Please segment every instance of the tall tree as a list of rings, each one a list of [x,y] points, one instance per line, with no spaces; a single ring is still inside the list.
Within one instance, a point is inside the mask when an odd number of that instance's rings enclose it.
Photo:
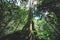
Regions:
[[[33,26],[32,21],[32,15],[33,17],[32,10],[33,2],[32,1],[34,0],[29,0],[29,17],[28,22],[29,20],[29,26],[30,34],[29,35],[30,39],[28,40],[32,40],[32,24]]]

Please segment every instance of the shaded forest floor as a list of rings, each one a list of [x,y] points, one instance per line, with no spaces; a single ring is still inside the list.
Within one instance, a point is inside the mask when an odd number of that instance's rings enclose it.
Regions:
[[[20,31],[17,31],[17,32],[10,34],[9,34],[5,36],[0,38],[0,40],[25,40],[24,37],[25,39],[25,34]]]
[[[0,38],[0,40],[29,40],[28,33],[20,32],[22,31],[19,31],[15,32],[11,34],[9,34]],[[60,40],[60,36],[59,35],[57,36],[56,37],[54,40]],[[33,39],[31,40],[41,40],[37,38]],[[45,39],[40,39],[43,40]]]
[[[23,32],[19,31],[15,32],[11,34],[9,34],[0,38],[0,40],[29,40],[28,33]],[[37,38],[36,40],[38,40]]]

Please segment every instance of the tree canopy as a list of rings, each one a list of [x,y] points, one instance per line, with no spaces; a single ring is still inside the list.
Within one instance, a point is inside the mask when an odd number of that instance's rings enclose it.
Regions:
[[[13,39],[16,40],[59,40],[60,38],[59,34],[60,36],[60,0],[0,0],[0,40],[9,40]]]

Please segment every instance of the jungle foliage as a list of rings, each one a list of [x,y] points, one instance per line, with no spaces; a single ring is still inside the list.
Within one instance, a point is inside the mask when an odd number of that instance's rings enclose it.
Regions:
[[[33,36],[32,40],[59,40],[60,38],[60,0],[36,0],[37,2],[37,4],[31,7],[31,9],[28,8],[30,7],[25,6],[28,4],[28,0],[0,0],[0,39],[3,40],[7,40],[5,39],[12,40],[10,39],[19,40],[29,40],[30,36],[29,38],[29,32],[30,34],[29,29],[29,10],[31,10],[30,14],[32,12],[33,13],[32,16],[33,16],[32,19],[32,25],[33,23],[32,28],[32,38]],[[20,5],[17,3],[20,2]],[[10,37],[11,36],[13,37]]]

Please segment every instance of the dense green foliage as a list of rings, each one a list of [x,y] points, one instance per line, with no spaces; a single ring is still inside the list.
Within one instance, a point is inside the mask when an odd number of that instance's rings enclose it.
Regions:
[[[4,32],[4,34],[8,34],[18,30],[22,30],[23,26],[25,25],[27,21],[28,16],[27,12],[28,14],[28,11],[24,9],[20,9],[22,8],[18,6],[15,6],[14,4],[7,2],[5,3],[1,3],[1,8],[0,6],[1,14],[0,12],[1,16],[1,20],[0,31],[3,35]],[[24,15],[24,16],[23,17],[23,15]]]
[[[31,31],[33,31],[33,35],[32,33],[34,39],[37,40],[35,38],[37,38],[39,40],[59,40],[60,36],[59,37],[60,33],[60,2],[59,4],[60,1],[58,0],[59,1],[55,0],[37,0],[38,3],[36,3],[38,4],[32,7],[33,18],[32,16],[33,20],[34,26],[33,28],[35,29]],[[28,35],[28,32],[29,30],[28,29],[29,27],[28,23],[29,25],[29,20],[28,22],[29,18],[28,20],[29,15],[27,14],[29,14],[29,10],[27,10],[28,8],[26,6],[28,2],[27,0],[21,0],[21,6],[18,6],[14,4],[18,1],[14,0],[14,3],[12,0],[12,3],[8,1],[4,1],[0,0],[0,36],[4,36],[15,32],[20,30],[23,36],[24,34],[27,35]],[[39,19],[35,19],[36,15],[38,17],[39,15]],[[48,11],[48,13],[46,16],[44,12],[45,12]],[[34,9],[36,6],[37,9],[36,10]],[[28,30],[28,31],[25,31],[27,30]],[[36,35],[35,33],[36,31]],[[27,33],[24,33],[25,32]],[[17,35],[16,34],[16,36],[17,36]],[[34,37],[34,36],[35,36],[36,37]],[[24,38],[23,37],[23,39],[24,39]]]

